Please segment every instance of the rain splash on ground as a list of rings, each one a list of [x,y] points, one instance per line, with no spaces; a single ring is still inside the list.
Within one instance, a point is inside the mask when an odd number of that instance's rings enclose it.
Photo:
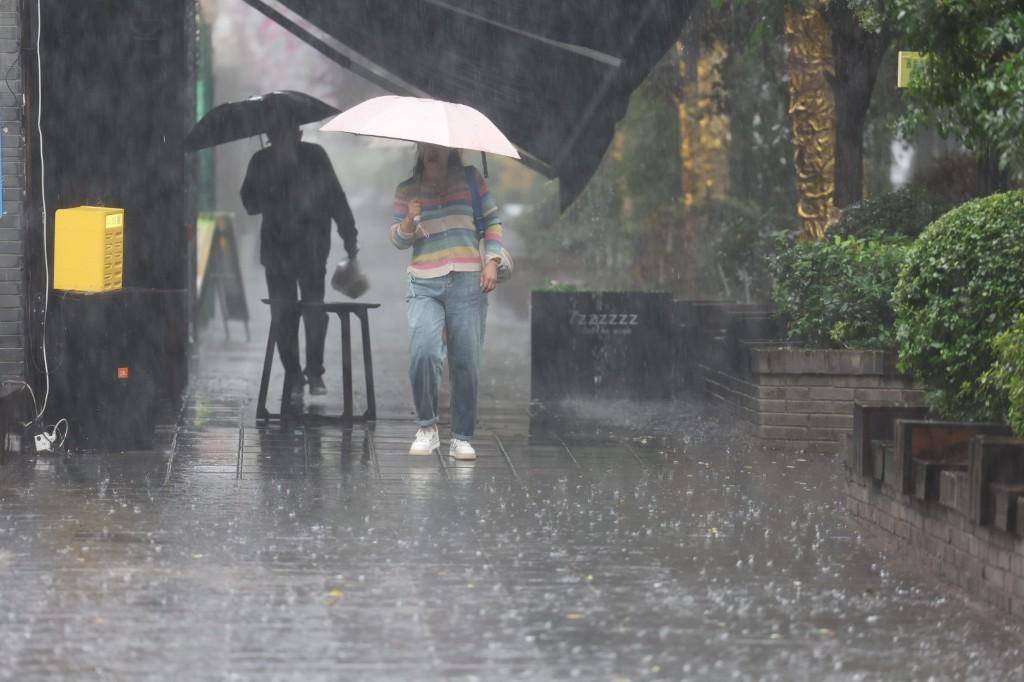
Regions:
[[[697,403],[577,405],[570,418],[552,422],[528,407],[528,325],[522,313],[525,287],[495,298],[488,335],[477,463],[406,455],[413,429],[405,380],[402,258],[364,237],[364,256],[375,285],[368,296],[385,304],[372,315],[380,421],[352,427],[257,424],[253,402],[267,326],[265,311],[254,309],[253,343],[223,341],[219,326],[211,325],[183,411],[162,426],[155,452],[12,459],[0,468],[0,679],[412,680],[417,679],[745,680],[1014,679],[1024,674],[1020,627],[892,557],[882,556],[844,519],[841,472],[836,461],[794,453],[766,454]],[[341,387],[332,373],[329,397],[307,407],[334,412]],[[251,270],[250,299],[262,293],[258,270]]]

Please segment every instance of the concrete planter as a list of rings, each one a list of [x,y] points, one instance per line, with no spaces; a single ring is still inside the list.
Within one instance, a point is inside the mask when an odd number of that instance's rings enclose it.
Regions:
[[[739,359],[735,364],[711,363],[703,367],[704,389],[714,399],[750,427],[752,433],[770,446],[832,454],[843,452],[853,432],[855,402],[915,407],[923,404],[924,393],[907,377],[896,372],[894,355],[880,351],[810,349],[773,343],[740,341]]]
[[[853,430],[853,409],[855,402],[914,407],[923,404],[924,393],[907,377],[897,372],[895,353],[873,350],[841,350],[808,348],[780,339],[786,333],[783,323],[774,316],[771,306],[701,301],[675,301],[676,344],[686,348],[676,351],[677,376],[685,376],[690,388],[711,398],[766,444],[777,448],[835,454],[843,452]]]

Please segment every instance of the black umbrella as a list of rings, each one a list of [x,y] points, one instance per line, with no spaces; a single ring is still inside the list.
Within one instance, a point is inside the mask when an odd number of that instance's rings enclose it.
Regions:
[[[244,100],[221,104],[209,111],[193,128],[185,138],[186,151],[194,151],[268,132],[276,127],[301,125],[318,121],[340,113],[337,109],[309,95],[293,91],[276,91]]]

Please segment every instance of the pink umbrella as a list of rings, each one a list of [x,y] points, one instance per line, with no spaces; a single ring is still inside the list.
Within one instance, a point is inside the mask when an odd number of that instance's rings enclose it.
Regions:
[[[368,100],[339,114],[319,129],[324,131],[345,132],[362,135],[427,143],[447,147],[493,153],[519,159],[520,155],[510,141],[487,117],[472,107],[460,104],[430,99],[398,96],[383,96]]]

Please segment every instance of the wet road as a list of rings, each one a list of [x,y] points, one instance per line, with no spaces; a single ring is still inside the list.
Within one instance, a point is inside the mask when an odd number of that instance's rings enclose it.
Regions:
[[[268,320],[258,309],[253,343],[225,342],[212,324],[181,419],[164,425],[156,452],[15,460],[0,468],[0,679],[364,680],[469,679],[679,680],[684,679],[872,680],[1019,679],[1023,673],[1020,628],[895,560],[878,555],[843,519],[839,468],[832,460],[764,454],[693,404],[581,407],[581,416],[547,432],[531,431],[528,404],[528,349],[523,282],[494,299],[488,335],[477,463],[407,456],[412,430],[405,378],[402,255],[374,246],[364,237],[364,259],[373,263],[371,299],[385,304],[373,317],[380,420],[369,426],[257,426],[253,403]],[[336,412],[339,381],[332,377],[331,395],[308,409]],[[264,290],[254,269],[249,296],[255,300]]]

